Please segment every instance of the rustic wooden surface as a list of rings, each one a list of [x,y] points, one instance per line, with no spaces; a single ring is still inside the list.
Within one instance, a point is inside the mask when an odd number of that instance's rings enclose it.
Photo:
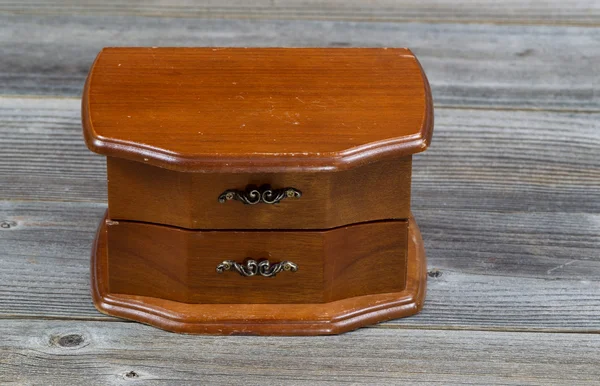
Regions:
[[[599,384],[600,322],[600,84],[600,13],[597,1],[501,1],[351,1],[329,5],[320,0],[269,1],[237,2],[216,1],[190,7],[192,1],[157,1],[119,5],[112,2],[0,2],[0,337],[0,383],[111,385],[137,381],[146,384],[397,384],[401,383],[574,385]],[[79,97],[88,68],[100,47],[109,45],[410,46],[420,59],[431,81],[436,109],[436,129],[431,149],[414,160],[413,208],[425,240],[429,266],[428,297],[422,314],[335,337],[300,338],[208,337],[178,335],[100,315],[92,306],[89,290],[89,253],[97,223],[106,208],[105,160],[87,151],[80,134]]]

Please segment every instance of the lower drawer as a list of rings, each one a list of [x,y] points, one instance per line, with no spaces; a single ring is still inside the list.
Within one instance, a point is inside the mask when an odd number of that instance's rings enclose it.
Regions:
[[[172,227],[125,221],[107,221],[108,235],[108,256],[109,292],[147,296],[189,303],[322,303],[362,295],[403,291],[406,282],[407,221],[390,221],[359,224],[320,231],[195,231]],[[249,258],[259,263],[268,260],[273,271],[275,264],[288,261],[298,266],[296,271],[283,269],[271,277],[264,276],[251,265],[246,267]],[[254,276],[244,276],[229,264],[220,267],[221,273],[216,269],[225,261],[240,263],[240,271]],[[269,274],[268,269],[262,263],[265,276]]]

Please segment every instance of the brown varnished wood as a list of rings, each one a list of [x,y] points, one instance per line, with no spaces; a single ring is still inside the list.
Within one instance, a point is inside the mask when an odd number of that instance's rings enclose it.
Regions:
[[[110,48],[100,52],[86,82],[82,104],[83,133],[89,148],[107,156],[109,207],[96,254],[107,255],[92,262],[99,265],[96,306],[115,316],[135,314],[134,320],[149,320],[130,299],[137,298],[146,312],[163,314],[159,327],[189,332],[304,334],[330,333],[419,311],[422,268],[408,268],[423,259],[421,247],[410,247],[409,224],[412,154],[423,150],[430,144],[433,121],[432,104],[428,83],[416,58],[407,49],[310,49]],[[217,273],[216,267],[226,259],[242,263],[247,260],[291,261],[298,265],[298,272],[280,272],[275,278],[243,277],[236,272]],[[235,200],[219,202],[219,196],[229,190],[245,191],[249,187],[266,185],[274,189],[293,188],[301,192],[301,197],[288,197],[275,204],[246,205]],[[215,307],[224,305],[243,310],[234,323],[255,323],[251,329],[228,326],[231,318]],[[286,327],[279,330],[272,325],[274,314],[291,306],[291,315],[274,318]],[[178,309],[189,315],[175,318],[166,315]],[[330,304],[337,313],[320,307]]]
[[[362,48],[352,49],[318,48],[287,49],[279,48],[105,48],[98,56],[89,74],[82,99],[82,119],[86,143],[91,150],[109,156],[124,158],[179,171],[210,172],[278,172],[340,170],[383,159],[396,158],[424,150],[430,143],[433,126],[433,111],[429,85],[420,65],[410,50],[401,48]]]
[[[142,322],[174,332],[220,334],[295,335],[313,335],[336,334],[348,331],[367,325],[415,314],[422,308],[425,295],[426,281],[426,265],[422,239],[418,228],[412,216],[408,222],[407,270],[405,287],[402,291],[352,297],[326,303],[274,304],[191,304],[153,297],[110,293],[109,286],[106,216],[100,224],[94,245],[91,262],[92,294],[95,306],[101,311],[108,314]]]
[[[397,159],[380,161],[348,170],[333,172],[263,173],[195,173],[174,171],[109,156],[107,164],[110,218],[114,220],[130,220],[164,224],[193,229],[325,229],[355,223],[387,219],[407,219],[410,213],[411,155]],[[273,188],[294,187],[302,191],[302,197],[295,199],[285,199],[274,205],[245,205],[237,201],[218,202],[218,196],[227,189],[244,189],[249,185],[257,185],[270,184]]]
[[[404,289],[406,276],[407,221],[380,222],[354,225],[323,231],[191,231],[178,228],[123,221],[107,221],[108,245],[109,292],[114,293],[148,296],[188,303],[276,303],[324,303],[351,297],[390,292],[398,292]],[[258,261],[268,259],[272,264],[286,260],[298,264],[298,272],[280,272],[274,277],[243,277],[236,272],[217,273],[216,268],[223,260],[232,260],[241,263],[248,258]]]

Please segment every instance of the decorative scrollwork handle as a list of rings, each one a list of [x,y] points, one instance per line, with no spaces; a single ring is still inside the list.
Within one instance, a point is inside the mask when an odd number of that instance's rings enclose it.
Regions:
[[[216,268],[217,273],[222,273],[226,271],[235,270],[242,276],[247,277],[258,275],[266,277],[274,277],[278,272],[285,271],[295,272],[298,270],[298,266],[294,263],[290,261],[284,261],[272,264],[267,260],[263,260],[258,262],[249,258],[243,265],[232,260],[226,260],[219,264]]]
[[[251,186],[247,187],[245,191],[235,190],[227,190],[219,195],[218,200],[221,204],[231,200],[236,200],[248,205],[254,205],[259,203],[270,204],[276,204],[286,198],[300,198],[302,194],[299,190],[289,187],[277,189],[273,189],[268,185],[264,185],[258,188]]]

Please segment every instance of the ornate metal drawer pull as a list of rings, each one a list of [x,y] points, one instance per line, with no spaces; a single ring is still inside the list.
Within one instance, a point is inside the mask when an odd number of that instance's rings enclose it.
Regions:
[[[243,265],[231,260],[224,261],[217,266],[216,270],[219,274],[226,271],[235,270],[242,276],[248,277],[258,275],[266,277],[274,277],[278,272],[285,271],[295,272],[298,270],[298,266],[294,263],[290,261],[284,261],[272,264],[267,260],[263,260],[258,262],[249,258]]]
[[[300,198],[302,194],[299,190],[289,187],[277,189],[273,189],[268,185],[264,185],[258,188],[251,186],[247,187],[245,191],[235,190],[225,190],[218,198],[219,202],[222,203],[232,200],[236,200],[248,205],[254,205],[259,203],[272,204],[276,204],[286,198]]]

